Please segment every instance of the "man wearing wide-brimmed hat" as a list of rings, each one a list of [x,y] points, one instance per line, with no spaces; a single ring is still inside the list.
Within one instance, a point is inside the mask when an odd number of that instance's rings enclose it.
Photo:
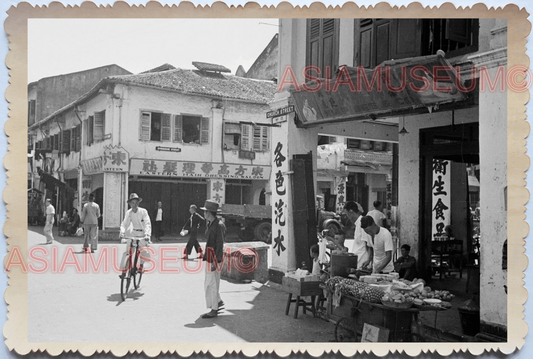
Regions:
[[[204,211],[204,216],[208,223],[206,231],[206,245],[203,258],[203,261],[206,261],[206,273],[204,287],[206,299],[206,307],[212,310],[201,317],[203,318],[213,318],[217,316],[219,308],[224,305],[219,293],[220,281],[220,275],[223,259],[223,250],[226,226],[218,219],[217,215],[220,211],[218,202],[206,199],[204,207],[200,208]]]
[[[145,247],[152,242],[150,242],[151,234],[151,223],[150,218],[146,209],[139,207],[139,203],[143,200],[135,193],[131,193],[127,202],[131,208],[126,213],[120,227],[120,239],[129,238],[137,238],[141,239],[140,246]],[[126,268],[127,253],[129,253],[131,244],[131,240],[128,240],[126,250],[123,255],[120,267],[122,269]],[[141,258],[146,258],[150,257],[148,251],[142,251]],[[145,262],[141,259],[141,265]]]

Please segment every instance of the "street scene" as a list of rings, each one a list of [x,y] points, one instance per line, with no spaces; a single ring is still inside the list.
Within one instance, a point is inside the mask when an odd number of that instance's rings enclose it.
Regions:
[[[209,37],[201,32],[208,20],[168,20],[168,25],[192,34],[194,45],[179,35],[175,45],[187,51],[185,64],[178,55],[140,56],[134,64],[93,30],[120,29],[116,36],[128,46],[143,24],[153,36],[166,36],[156,24],[141,20],[95,21],[92,27],[72,27],[79,36],[90,36],[107,53],[102,62],[89,61],[80,68],[51,69],[40,73],[39,43],[59,35],[55,32],[70,23],[53,19],[29,25],[30,50],[28,96],[28,337],[31,342],[211,342],[216,336],[216,342],[507,342],[508,334],[507,242],[516,241],[507,231],[507,93],[486,90],[486,78],[496,81],[501,68],[507,65],[507,20],[498,18],[424,19],[284,19],[226,20],[223,36],[233,40],[240,33],[255,34],[254,46],[239,53],[240,43],[206,45]],[[125,335],[125,328],[143,327]],[[284,329],[266,331],[261,326]]]

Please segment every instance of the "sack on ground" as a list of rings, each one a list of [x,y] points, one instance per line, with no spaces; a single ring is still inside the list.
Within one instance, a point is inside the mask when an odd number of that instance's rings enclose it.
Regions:
[[[78,236],[82,236],[84,234],[83,230],[84,229],[80,227],[80,228],[77,229],[75,235]]]

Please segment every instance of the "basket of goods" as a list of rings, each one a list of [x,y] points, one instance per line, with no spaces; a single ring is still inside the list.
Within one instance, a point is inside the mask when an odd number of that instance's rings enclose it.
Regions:
[[[410,308],[413,304],[414,300],[412,297],[405,295],[402,293],[396,293],[392,292],[392,293],[384,295],[381,299],[381,301],[384,306],[395,308],[400,308],[405,309]]]

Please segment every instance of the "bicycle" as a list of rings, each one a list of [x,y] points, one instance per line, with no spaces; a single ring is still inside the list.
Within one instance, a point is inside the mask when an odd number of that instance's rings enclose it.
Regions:
[[[139,260],[141,249],[140,242],[142,238],[125,238],[126,241],[131,239],[131,245],[127,254],[126,269],[123,270],[121,277],[121,297],[124,302],[126,299],[131,282],[133,280],[134,289],[138,289],[142,280],[143,268],[142,262],[137,269],[137,263]],[[135,255],[132,259],[132,250],[135,250]]]

